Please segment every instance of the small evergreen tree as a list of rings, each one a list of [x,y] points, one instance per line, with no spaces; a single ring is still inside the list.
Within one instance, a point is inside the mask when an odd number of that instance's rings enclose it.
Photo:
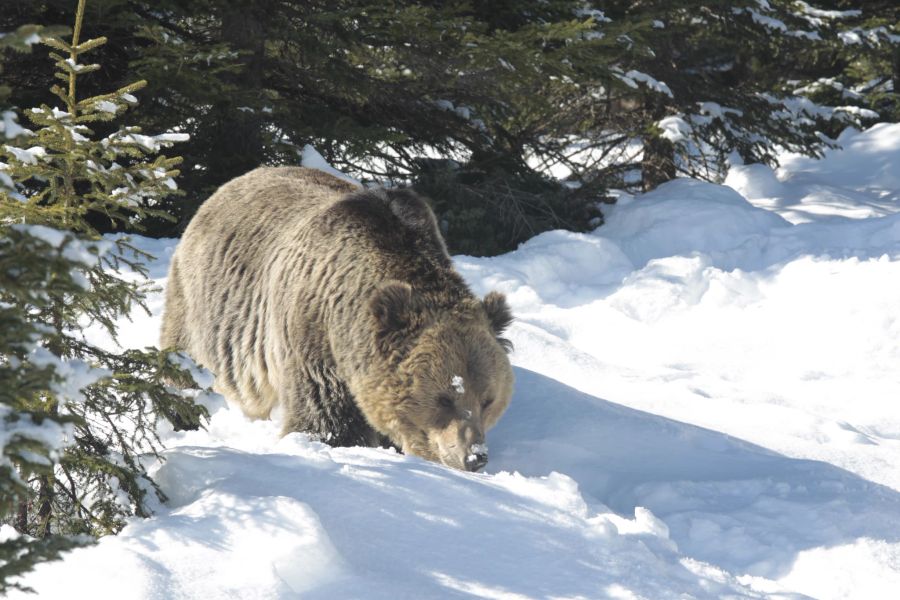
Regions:
[[[65,359],[50,352],[40,341],[49,329],[37,315],[52,310],[53,294],[71,297],[86,296],[82,273],[74,268],[73,256],[92,256],[89,247],[71,236],[41,226],[11,225],[6,223],[0,236],[0,394],[0,510],[5,524],[0,527],[0,594],[10,588],[26,589],[13,580],[39,562],[59,558],[60,552],[86,542],[84,538],[56,535],[41,535],[34,523],[36,516],[29,510],[37,505],[35,494],[38,483],[55,477],[55,468],[75,430],[75,416],[48,409],[50,390],[58,400],[77,401],[80,386],[96,382],[104,373],[77,359]]]
[[[22,129],[14,140],[0,147],[0,379],[0,504],[4,525],[0,545],[0,590],[21,586],[12,579],[42,560],[57,557],[59,552],[97,536],[119,531],[129,516],[149,516],[153,500],[165,497],[144,469],[147,456],[158,458],[161,445],[155,429],[160,418],[178,427],[197,427],[207,412],[193,401],[199,393],[186,357],[152,349],[117,351],[90,343],[83,333],[91,325],[102,327],[115,339],[116,321],[142,305],[149,288],[144,263],[148,257],[124,239],[101,239],[86,217],[89,213],[105,215],[112,223],[125,221],[151,212],[156,201],[173,190],[178,159],[157,155],[158,150],[184,138],[183,134],[144,135],[137,127],[123,127],[99,139],[92,139],[94,124],[109,123],[136,101],[131,93],[145,85],[139,81],[110,93],[77,99],[77,77],[100,67],[78,61],[83,54],[104,44],[104,38],[79,41],[85,2],[80,0],[71,43],[45,37],[62,84],[51,89],[62,102],[62,108],[45,105],[27,111],[35,131]]]

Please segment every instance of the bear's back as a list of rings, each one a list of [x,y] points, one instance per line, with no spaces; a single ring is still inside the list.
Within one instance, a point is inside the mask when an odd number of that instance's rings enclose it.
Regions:
[[[355,246],[350,252],[363,252],[371,257],[380,256],[410,266],[412,262],[420,263],[423,259],[438,269],[450,268],[451,262],[433,213],[424,200],[413,192],[403,189],[395,190],[379,188],[357,191],[326,207],[316,221],[319,234],[328,239],[346,239]]]
[[[374,249],[394,251],[403,249],[423,253],[442,264],[449,264],[449,258],[434,215],[423,199],[409,190],[364,189],[317,169],[298,167],[260,167],[223,185],[200,208],[189,225],[184,237],[222,237],[233,242],[246,236],[263,237],[271,243],[283,245],[284,241],[278,239],[282,233],[293,239],[301,232],[326,239],[341,239],[352,233],[356,242]],[[244,251],[251,250],[257,244],[243,244]]]
[[[224,184],[208,199],[202,204],[185,231],[185,237],[195,236],[197,231],[208,231],[212,233],[226,233],[232,229],[245,230],[255,222],[263,223],[271,229],[285,226],[290,222],[305,218],[339,200],[345,195],[361,189],[354,185],[318,170],[299,167],[261,167]]]

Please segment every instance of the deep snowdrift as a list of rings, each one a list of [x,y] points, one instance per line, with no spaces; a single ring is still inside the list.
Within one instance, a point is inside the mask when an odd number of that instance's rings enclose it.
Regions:
[[[817,160],[796,154],[785,154],[780,157],[781,167],[774,171],[763,165],[733,167],[725,183],[738,190],[755,205],[775,210],[793,223],[848,218],[864,218],[882,216],[900,211],[900,132],[897,124],[882,123],[862,132],[852,129],[846,130],[838,139],[841,149],[827,151],[823,159]]]
[[[486,474],[465,474],[380,449],[331,449],[297,434],[279,440],[275,423],[245,421],[236,409],[217,407],[208,431],[166,435],[172,447],[156,476],[171,499],[152,519],[131,523],[121,534],[36,571],[26,580],[45,597],[150,598],[708,598],[739,597],[894,598],[900,582],[900,284],[900,124],[842,135],[845,148],[818,162],[786,156],[781,170],[745,166],[733,170],[726,188],[682,179],[610,208],[606,225],[591,234],[547,232],[505,256],[481,259],[457,257],[457,266],[479,294],[495,288],[507,293],[518,320],[511,331],[518,386],[510,409],[489,437],[493,455]],[[151,298],[152,317],[137,316],[122,331],[122,341],[135,346],[155,343],[162,299]],[[161,284],[176,240],[137,240],[159,258],[150,272]]]

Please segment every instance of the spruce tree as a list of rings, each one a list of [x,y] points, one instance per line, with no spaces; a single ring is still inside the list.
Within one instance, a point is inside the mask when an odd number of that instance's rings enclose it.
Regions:
[[[806,82],[799,92],[822,104],[843,104],[875,111],[881,121],[895,122],[900,119],[900,4],[889,1],[825,0],[817,3],[821,6],[818,10],[801,3],[799,10],[811,22],[828,31],[827,44],[818,52],[804,55],[795,63],[792,75]]]
[[[605,66],[628,49],[617,34],[595,35],[592,14],[583,12],[584,2],[573,0],[508,3],[456,1],[440,3],[392,2],[387,4],[363,0],[292,3],[269,0],[184,2],[165,0],[149,11],[144,3],[100,0],[91,3],[103,16],[103,30],[116,39],[114,49],[98,48],[107,81],[122,85],[128,72],[150,80],[139,123],[149,128],[178,123],[192,138],[180,147],[185,159],[180,185],[186,191],[184,201],[161,201],[164,209],[178,218],[178,225],[151,217],[144,222],[153,235],[177,235],[198,205],[222,183],[262,164],[297,164],[303,147],[311,143],[330,163],[364,180],[391,183],[416,182],[432,194],[452,248],[483,253],[478,239],[459,240],[471,222],[482,224],[483,242],[496,244],[492,251],[509,249],[533,233],[551,227],[586,228],[597,214],[593,209],[598,193],[564,186],[532,164],[532,153],[550,139],[596,125],[599,116],[584,96],[585,82],[618,85]],[[35,3],[11,0],[16,9],[1,16],[48,22],[66,13],[64,0]],[[28,73],[28,63],[20,61],[21,68],[12,68],[19,98],[41,98]],[[433,158],[444,161],[435,176]]]
[[[633,23],[631,37],[638,51],[617,66],[630,91],[612,90],[610,100],[615,106],[620,128],[642,142],[639,164],[644,190],[681,174],[717,181],[724,176],[728,157],[738,157],[745,162],[774,163],[779,148],[816,156],[835,143],[822,132],[835,132],[850,124],[859,126],[875,114],[846,106],[846,101],[831,105],[817,103],[804,94],[804,76],[796,68],[808,56],[824,53],[837,38],[832,26],[820,18],[811,18],[821,11],[807,4],[784,0],[710,0],[700,3],[652,1],[640,2],[594,1],[612,20]]]
[[[112,92],[78,99],[78,76],[98,70],[98,65],[81,63],[82,55],[105,44],[104,37],[80,41],[85,1],[79,1],[71,42],[45,37],[40,40],[51,47],[58,83],[51,89],[62,105],[45,105],[26,111],[34,130],[22,129],[0,149],[0,379],[0,508],[4,522],[0,544],[0,590],[20,586],[14,578],[42,560],[58,557],[59,552],[97,536],[119,531],[129,516],[148,516],[154,502],[165,498],[146,471],[147,458],[161,458],[157,424],[163,419],[178,427],[198,427],[206,411],[194,402],[200,391],[190,372],[193,366],[186,357],[151,348],[120,351],[95,345],[84,336],[86,327],[100,327],[115,339],[117,321],[142,305],[150,288],[144,264],[148,257],[123,238],[103,239],[85,216],[98,213],[115,223],[146,215],[160,198],[173,191],[178,159],[158,155],[158,151],[183,138],[183,134],[144,135],[137,127],[121,127],[100,138],[93,133],[95,125],[108,125],[137,101],[132,93],[144,86],[144,81],[126,85]]]

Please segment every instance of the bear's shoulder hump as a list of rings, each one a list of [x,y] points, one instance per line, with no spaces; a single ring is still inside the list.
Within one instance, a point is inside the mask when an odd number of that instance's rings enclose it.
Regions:
[[[444,242],[440,234],[435,216],[425,200],[414,192],[406,189],[388,189],[379,188],[358,191],[345,196],[331,208],[344,219],[363,225],[376,232],[381,231],[386,232],[399,227],[414,235],[420,249],[433,252],[440,256],[449,259]]]

